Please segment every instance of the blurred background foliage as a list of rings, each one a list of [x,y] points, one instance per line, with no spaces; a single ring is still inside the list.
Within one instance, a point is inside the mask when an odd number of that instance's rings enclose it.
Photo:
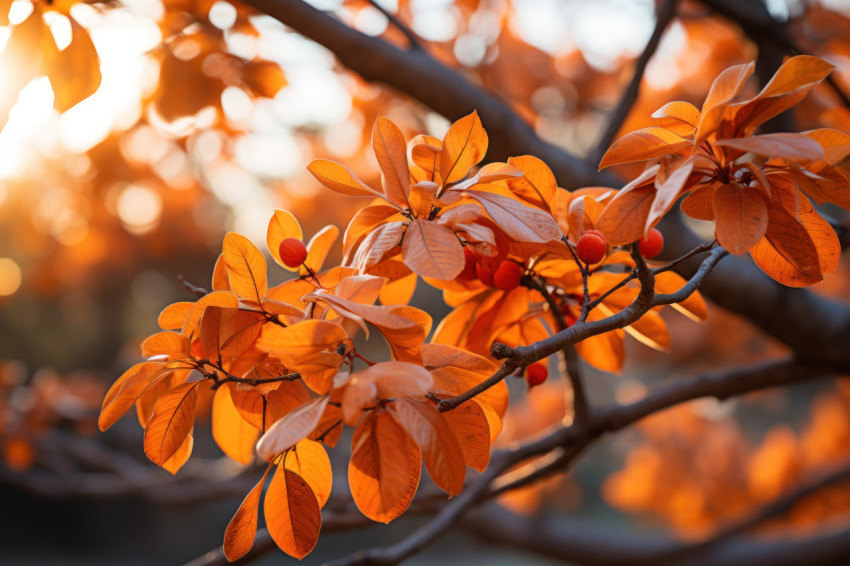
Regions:
[[[370,126],[379,113],[401,125],[408,139],[419,132],[441,137],[450,122],[397,91],[367,82],[339,65],[329,52],[248,6],[223,0],[0,1],[0,39],[1,115],[5,121],[0,137],[0,355],[0,491],[5,502],[0,540],[12,562],[149,563],[186,561],[217,544],[243,487],[190,497],[147,496],[156,489],[76,491],[69,477],[77,470],[104,471],[96,453],[79,458],[78,435],[141,460],[141,431],[129,417],[117,431],[95,437],[92,419],[107,384],[138,357],[138,340],[155,330],[156,315],[167,303],[191,297],[177,277],[206,287],[225,232],[233,229],[261,243],[272,208],[291,209],[309,234],[330,222],[342,227],[363,202],[324,191],[304,169],[311,158],[324,157],[343,162],[368,184],[379,184],[379,171],[369,148]],[[519,513],[569,512],[617,523],[640,523],[694,537],[738,512],[779,495],[811,469],[846,457],[850,436],[850,389],[811,383],[726,403],[698,402],[649,418],[636,429],[603,442],[569,479],[560,478],[505,496],[505,504]],[[580,156],[592,152],[654,28],[656,6],[651,0],[382,0],[378,4],[408,24],[431,54],[508,102],[542,137]],[[737,24],[715,14],[700,2],[682,1],[643,77],[638,99],[620,128],[624,133],[649,124],[649,114],[670,100],[684,100],[700,105],[716,74],[759,55]],[[592,399],[631,399],[653,383],[709,368],[759,359],[783,350],[733,315],[714,309],[702,326],[670,316],[673,351],[661,355],[630,341],[622,377],[588,370]],[[766,2],[800,48],[836,64],[834,79],[846,93],[850,76],[850,5],[840,0]],[[97,52],[75,50],[76,79],[39,76],[14,30],[40,17],[61,52],[85,29]],[[552,382],[529,393],[512,408],[501,443],[528,437],[565,416],[564,385]],[[372,3],[358,0],[314,0],[355,29],[404,46],[405,38]],[[824,126],[850,131],[850,114],[827,85],[820,85],[794,112],[795,131]],[[803,529],[822,518],[850,512],[847,485],[822,493],[779,521]],[[218,487],[239,474],[210,443],[198,442],[202,458],[186,467],[189,480],[214,470]],[[312,562],[363,545],[357,536],[324,534]],[[847,302],[847,260],[838,273],[813,289]],[[444,564],[483,551],[455,537],[440,551]],[[446,311],[433,290],[424,289],[413,301],[439,319]],[[67,109],[64,101],[79,95],[81,75],[93,80],[99,70],[103,78],[92,95]],[[409,529],[415,518],[398,527],[368,531],[375,544]],[[41,544],[46,538],[65,549],[58,554]],[[168,477],[144,462],[158,482]],[[49,472],[51,485],[31,481]],[[618,170],[625,178],[636,171],[625,165]],[[273,284],[285,278],[279,270],[271,272]]]

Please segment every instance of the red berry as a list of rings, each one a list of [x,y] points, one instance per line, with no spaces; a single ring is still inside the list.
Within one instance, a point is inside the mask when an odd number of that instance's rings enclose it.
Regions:
[[[527,367],[525,373],[526,380],[530,388],[541,384],[546,381],[548,374],[548,368],[542,363],[537,362]]]
[[[592,233],[585,232],[579,239],[577,243],[576,252],[579,259],[583,262],[589,264],[595,264],[600,262],[605,256],[607,252],[607,240],[602,236]]]
[[[493,275],[493,285],[497,288],[506,291],[514,290],[519,284],[524,272],[524,268],[515,262],[510,260],[503,260]]]
[[[584,232],[584,234],[591,234],[599,236],[599,237],[607,240],[605,236],[601,231],[593,229],[589,229]]]
[[[652,228],[647,235],[642,238],[639,244],[639,251],[645,258],[650,259],[654,258],[662,251],[664,244],[664,238],[660,231],[655,228]]]
[[[279,255],[283,264],[290,268],[296,268],[303,264],[307,257],[307,249],[304,243],[300,240],[296,238],[287,238],[280,243],[279,250]]]
[[[464,247],[463,249],[465,262],[464,267],[460,274],[457,277],[458,280],[465,281],[471,281],[477,279],[476,270],[478,259],[477,255],[470,247]]]
[[[476,275],[480,281],[489,286],[494,286],[494,274],[499,265],[498,259],[484,256],[479,259],[476,265]]]

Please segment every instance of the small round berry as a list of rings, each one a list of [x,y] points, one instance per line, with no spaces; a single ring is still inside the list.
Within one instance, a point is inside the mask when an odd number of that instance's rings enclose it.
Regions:
[[[510,291],[518,287],[521,279],[524,273],[524,268],[515,262],[510,260],[503,260],[493,275],[493,285],[497,288],[506,291]]]
[[[548,376],[548,368],[542,363],[537,362],[527,367],[525,373],[526,380],[530,388],[541,384],[545,382]]]
[[[663,236],[659,230],[655,228],[652,228],[647,235],[640,240],[639,247],[640,252],[646,259],[651,259],[659,255],[663,248],[664,244],[664,240]]]
[[[287,238],[280,243],[278,252],[282,262],[289,268],[296,268],[303,264],[307,257],[308,252],[304,243],[300,240],[296,238]]]
[[[593,229],[589,229],[584,232],[584,234],[589,234],[596,235],[603,239],[607,240],[605,236],[601,231]]]
[[[464,257],[464,267],[460,274],[457,277],[458,280],[465,281],[471,281],[477,279],[476,270],[478,259],[477,254],[469,247],[463,247]]]
[[[585,233],[578,240],[576,248],[576,254],[581,261],[587,264],[595,264],[600,262],[605,256],[607,252],[607,240],[602,236],[590,233]]]

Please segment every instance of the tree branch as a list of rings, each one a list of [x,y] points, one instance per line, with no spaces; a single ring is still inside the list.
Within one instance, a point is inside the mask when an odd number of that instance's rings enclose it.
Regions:
[[[674,17],[676,12],[677,0],[665,0],[659,5],[656,15],[656,24],[653,32],[644,50],[635,63],[635,69],[630,83],[625,90],[619,103],[609,118],[606,128],[588,157],[589,163],[598,164],[611,144],[638,97],[640,87],[647,65],[655,53],[667,27]]]

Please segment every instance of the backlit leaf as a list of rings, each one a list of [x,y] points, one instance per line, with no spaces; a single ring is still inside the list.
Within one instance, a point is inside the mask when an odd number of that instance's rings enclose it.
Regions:
[[[445,185],[456,182],[464,178],[471,167],[480,162],[486,153],[488,146],[488,138],[476,110],[452,124],[445,136],[440,156],[440,173]]]
[[[279,248],[282,241],[288,238],[303,239],[303,233],[300,225],[296,218],[289,211],[276,209],[268,224],[266,235],[266,240],[269,251],[276,263],[289,271],[298,271],[298,267],[292,268],[284,264],[280,257]]]
[[[147,456],[158,465],[165,463],[178,449],[193,427],[199,382],[181,384],[160,398],[155,407],[154,413],[145,430],[144,443],[144,449]]]
[[[222,254],[228,271],[231,288],[239,297],[253,301],[259,304],[265,296],[268,288],[267,279],[267,264],[265,258],[256,246],[243,236],[234,232],[228,232],[224,237]]]
[[[772,158],[778,158],[814,161],[825,157],[823,150],[815,140],[800,134],[774,133],[748,137],[716,140],[715,145],[734,148],[744,152],[750,152]]]
[[[406,144],[401,130],[390,120],[382,116],[378,116],[373,126],[371,144],[382,173],[384,187],[387,198],[397,205],[404,208],[408,207],[407,199],[410,189],[410,184],[406,152]]]
[[[305,438],[297,443],[284,459],[285,468],[297,474],[306,481],[315,494],[320,508],[324,506],[330,496],[332,485],[332,472],[331,463],[326,451],[322,444]]]
[[[266,493],[264,503],[264,514],[269,534],[281,550],[299,560],[309,554],[316,544],[321,526],[322,518],[317,499],[307,482],[299,475],[285,468],[282,461],[278,466]]]
[[[388,523],[403,513],[411,502],[419,484],[421,465],[420,450],[410,436],[383,408],[368,413],[359,423],[353,432],[351,457],[348,470],[349,485],[355,503],[362,513],[374,521]]]
[[[231,562],[239,559],[249,552],[253,546],[257,530],[257,521],[259,509],[259,504],[263,486],[272,467],[269,466],[261,479],[245,498],[225,530],[223,549],[226,559]]]
[[[321,183],[330,189],[343,194],[357,196],[375,196],[390,202],[383,194],[369,187],[360,181],[353,172],[346,167],[338,163],[324,159],[318,159],[311,162],[307,167],[308,171]]]
[[[278,420],[260,439],[257,445],[257,453],[267,461],[272,462],[276,456],[285,450],[293,446],[315,429],[322,416],[329,399],[326,394],[307,403]]]
[[[462,492],[466,469],[463,453],[454,434],[446,421],[433,405],[423,401],[401,398],[388,405],[387,410],[415,441],[419,447],[428,472],[435,484],[450,495],[456,495]]]
[[[231,390],[227,387],[220,387],[216,392],[213,399],[212,414],[212,434],[214,439],[223,452],[232,459],[247,466],[252,460],[259,431],[247,422],[236,408],[231,397]]]
[[[602,158],[599,166],[599,170],[615,165],[640,161],[675,153],[691,146],[691,141],[680,136],[666,129],[657,127],[648,127],[629,133],[614,142]]]
[[[70,44],[61,51],[56,51],[45,62],[45,73],[49,79],[54,92],[54,108],[60,113],[64,112],[90,96],[99,88],[102,79],[97,51],[87,31],[77,23],[74,18],[69,17],[72,35]]]

